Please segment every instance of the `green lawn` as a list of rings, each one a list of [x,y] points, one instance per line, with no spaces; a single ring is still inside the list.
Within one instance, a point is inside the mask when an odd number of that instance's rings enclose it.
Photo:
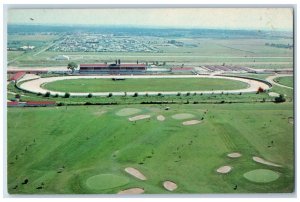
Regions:
[[[287,76],[285,77],[279,77],[274,80],[274,81],[278,83],[289,87],[293,87],[293,81],[294,83],[293,76]]]
[[[226,79],[192,78],[162,78],[164,79],[156,78],[149,79],[129,79],[118,81],[114,81],[111,79],[77,79],[57,81],[44,84],[43,88],[50,90],[65,92],[124,92],[131,91],[129,92],[140,91],[186,91],[209,90],[218,90],[241,89],[246,88],[248,84],[238,81],[234,81]]]
[[[8,192],[17,194],[26,193],[42,194],[101,193],[116,193],[126,188],[139,187],[144,188],[146,193],[172,193],[163,189],[162,182],[168,180],[174,181],[178,186],[174,193],[247,193],[292,192],[294,187],[294,156],[293,125],[288,122],[288,117],[293,117],[293,103],[283,103],[279,104],[269,103],[246,104],[227,104],[171,105],[169,110],[164,110],[165,106],[157,105],[78,106],[71,107],[8,108],[8,151]],[[273,182],[261,184],[252,182],[243,177],[245,173],[258,169],[268,169],[279,173],[280,177]],[[124,108],[135,108],[141,110],[139,114],[151,114],[150,120],[141,120],[136,122],[129,122],[127,116],[119,116],[115,113]],[[189,113],[194,115],[197,120],[204,118],[201,124],[190,126],[183,126],[180,120],[173,119],[172,116],[181,113]],[[147,177],[146,181],[139,180],[124,172],[125,167],[133,167],[139,170]],[[254,155],[284,166],[280,168],[267,166],[252,161]],[[110,175],[114,176],[109,186],[115,188],[95,189],[89,187],[107,180]],[[226,175],[218,174],[216,169],[224,165],[229,165],[233,167],[232,171]],[[230,159],[226,155],[232,152],[240,152],[242,157],[235,159]],[[167,119],[162,122],[156,120],[156,115],[164,115]],[[28,184],[22,184],[27,178]]]

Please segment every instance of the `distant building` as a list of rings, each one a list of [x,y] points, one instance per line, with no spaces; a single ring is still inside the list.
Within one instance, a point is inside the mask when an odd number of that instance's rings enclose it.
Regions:
[[[172,73],[190,73],[194,71],[194,68],[192,67],[172,67],[171,70]]]
[[[31,46],[27,45],[29,46],[23,46],[19,48],[22,50],[32,50],[36,47],[35,46]]]
[[[19,72],[24,72],[28,74],[43,74],[48,73],[48,70],[36,69],[22,69],[22,71],[18,70],[7,70],[7,73],[10,74],[15,74]]]
[[[148,67],[144,64],[120,64],[120,61],[118,61],[114,64],[80,64],[80,68],[79,72],[82,74],[98,74],[96,73],[103,74],[143,74],[146,72],[147,68]]]
[[[54,101],[30,101],[24,102],[12,101],[8,101],[7,104],[8,107],[38,107],[55,106],[56,104],[56,102]]]
[[[48,106],[55,106],[56,104],[56,102],[54,101],[27,101],[25,106],[32,107]]]
[[[55,57],[55,60],[69,60],[70,59],[69,56],[63,55],[59,55]]]
[[[25,76],[26,72],[22,71],[19,71],[15,73],[10,77],[9,81],[10,80],[11,81],[15,81],[16,82],[24,76]]]
[[[18,101],[8,101],[7,104],[8,107],[19,107],[20,105]]]

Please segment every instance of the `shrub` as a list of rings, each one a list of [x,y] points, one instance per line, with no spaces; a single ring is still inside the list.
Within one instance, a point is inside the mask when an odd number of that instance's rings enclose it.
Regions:
[[[41,96],[43,94],[39,92],[39,93],[36,94],[39,96]]]
[[[188,92],[187,91],[186,96],[190,96],[190,92]]]
[[[89,98],[93,97],[92,93],[90,93],[86,96]]]
[[[138,95],[138,93],[136,91],[133,96],[133,97],[137,97]]]
[[[242,92],[240,92],[239,95],[242,95]]]
[[[112,97],[113,95],[114,94],[110,93],[109,92],[108,97]]]
[[[257,91],[257,94],[265,91],[264,90],[262,87],[261,87],[259,87]]]
[[[54,96],[55,97],[56,97],[60,96],[56,93]]]
[[[56,105],[59,106],[64,106],[64,103],[60,102]]]
[[[18,99],[22,98],[21,97],[21,95],[19,94],[15,94],[15,98]]]
[[[124,92],[124,96],[127,96],[127,92]]]
[[[69,98],[70,97],[70,93],[66,92],[64,96],[64,98]]]
[[[162,96],[162,94],[160,93],[158,93],[158,96]]]
[[[50,95],[50,92],[46,92],[44,96],[46,97],[50,97],[51,93]]]
[[[179,92],[178,91],[177,96],[180,96],[182,94]]]
[[[150,95],[147,93],[144,95],[147,97]]]
[[[277,97],[275,97],[275,102],[277,103],[284,102],[287,100],[285,99],[283,94],[281,94]]]

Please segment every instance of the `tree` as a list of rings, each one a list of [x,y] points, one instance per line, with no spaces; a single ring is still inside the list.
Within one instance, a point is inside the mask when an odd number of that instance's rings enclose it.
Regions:
[[[22,98],[21,97],[21,95],[19,94],[15,94],[15,98],[18,99]]]
[[[285,102],[287,100],[285,99],[283,94],[281,94],[277,97],[275,97],[275,102],[277,103],[281,102]]]
[[[78,67],[77,63],[73,62],[69,62],[71,63],[68,63],[67,69],[71,69],[72,70],[72,74],[77,67]]]
[[[90,93],[86,96],[89,98],[91,98],[93,96],[92,93]]]
[[[261,87],[259,87],[256,94],[258,94],[264,92],[264,89]]]
[[[46,97],[50,97],[50,95],[51,95],[49,91],[47,91],[44,96]]]
[[[70,93],[66,92],[64,96],[64,98],[69,98],[70,97]]]

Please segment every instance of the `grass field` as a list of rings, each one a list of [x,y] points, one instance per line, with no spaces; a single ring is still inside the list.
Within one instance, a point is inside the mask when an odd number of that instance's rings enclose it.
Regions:
[[[285,77],[279,77],[274,79],[274,81],[278,83],[289,87],[293,87],[294,83],[293,85],[294,79],[293,81],[293,76],[289,76]]]
[[[148,91],[185,91],[208,90],[220,90],[241,89],[246,88],[247,84],[239,81],[235,81],[226,79],[217,79],[203,78],[199,79],[195,78],[158,78],[144,79],[138,78],[140,79],[130,79],[115,81],[111,79],[80,79],[62,80],[44,84],[43,88],[50,90],[65,92],[107,92]]]
[[[67,194],[76,193],[116,193],[126,188],[139,187],[144,188],[146,193],[172,193],[163,189],[162,182],[169,179],[179,186],[173,193],[244,193],[292,192],[294,187],[294,157],[293,124],[288,122],[288,117],[293,117],[293,107],[292,103],[275,104],[271,103],[200,105],[171,105],[169,110],[164,110],[165,105],[144,105],[92,106],[33,108],[8,108],[8,164],[8,193],[25,193],[46,194],[63,193]],[[243,176],[247,172],[259,169],[269,169],[281,175],[277,180],[267,183],[258,183],[250,181]],[[134,122],[129,122],[128,117],[135,116],[118,116],[122,108],[136,108],[135,112],[152,115],[149,120],[141,120]],[[186,113],[194,115],[194,119],[200,120],[203,116],[202,124],[187,126],[182,126],[182,120],[173,119],[172,115]],[[139,180],[124,172],[125,167],[133,167],[139,170],[147,177],[146,181]],[[255,155],[283,166],[274,167],[256,163],[251,159]],[[229,174],[217,174],[216,169],[225,164],[234,167]],[[108,188],[94,190],[93,186],[99,184],[98,180],[109,181]],[[232,159],[225,155],[232,152],[240,152],[243,157]],[[166,121],[155,120],[157,115],[165,115]]]

